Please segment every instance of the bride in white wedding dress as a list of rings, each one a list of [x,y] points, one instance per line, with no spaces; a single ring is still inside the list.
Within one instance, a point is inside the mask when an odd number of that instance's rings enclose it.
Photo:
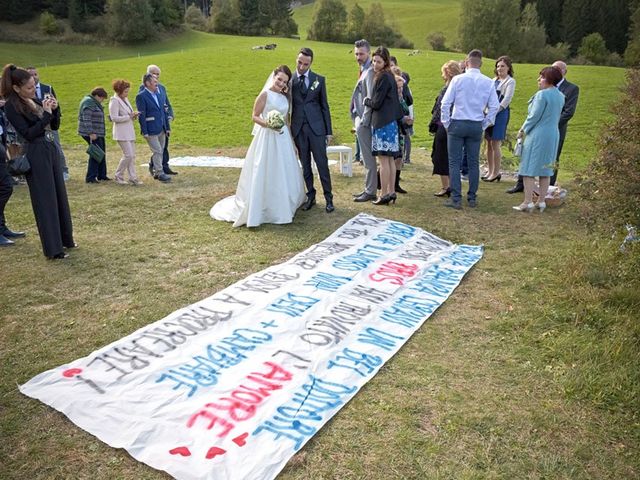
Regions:
[[[268,127],[267,115],[276,109],[286,120],[290,106],[286,91],[292,73],[285,64],[275,69],[265,88],[256,99],[253,110],[254,137],[248,150],[240,176],[235,195],[220,200],[210,209],[210,216],[217,220],[233,222],[234,227],[242,226],[255,227],[263,223],[282,224],[292,223],[296,210],[304,203],[306,198],[302,174],[288,124],[277,129]]]

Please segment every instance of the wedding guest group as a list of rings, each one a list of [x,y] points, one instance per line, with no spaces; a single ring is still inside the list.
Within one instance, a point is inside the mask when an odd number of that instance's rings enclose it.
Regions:
[[[4,67],[0,81],[0,96],[6,100],[5,109],[7,120],[11,123],[22,140],[22,144],[30,164],[30,171],[25,175],[29,189],[32,206],[44,254],[48,258],[54,260],[67,257],[66,249],[75,247],[70,210],[64,181],[62,164],[52,131],[59,129],[60,114],[56,97],[50,96],[41,101],[36,96],[34,78],[28,71],[10,64]]]

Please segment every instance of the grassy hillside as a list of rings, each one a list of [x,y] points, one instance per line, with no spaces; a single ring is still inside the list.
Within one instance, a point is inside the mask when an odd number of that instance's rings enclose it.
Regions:
[[[453,45],[458,36],[458,21],[460,14],[460,0],[391,0],[387,1],[365,0],[343,0],[348,13],[356,2],[366,11],[372,3],[381,3],[384,9],[387,22],[394,24],[405,37],[414,43],[415,47],[421,49],[430,48],[426,39],[428,34],[437,31],[443,32],[447,40],[447,45]],[[299,33],[302,39],[306,38],[307,31],[311,23],[315,2],[310,4],[299,7],[294,10],[294,18],[299,27]]]
[[[177,119],[173,126],[173,144],[214,148],[238,146],[247,147],[250,141],[252,103],[271,69],[282,63],[293,66],[299,48],[304,45],[312,46],[317,57],[312,68],[326,76],[335,135],[338,143],[353,142],[348,106],[354,84],[356,65],[349,46],[275,38],[238,37],[190,32],[167,43],[138,49],[142,53],[126,58],[118,58],[131,50],[116,48],[95,47],[87,50],[51,45],[46,48],[4,44],[5,61],[42,65],[46,58],[68,59],[71,63],[39,68],[42,80],[55,86],[64,115],[61,130],[63,144],[82,144],[76,133],[77,106],[81,98],[98,84],[110,91],[111,80],[124,77],[137,85],[148,64],[157,62],[163,69],[162,81],[167,86]],[[594,142],[603,121],[609,115],[608,108],[616,94],[616,88],[623,80],[623,70],[609,67],[571,66],[568,77],[582,88],[576,116],[571,122],[562,161],[565,167],[584,166],[594,153]],[[448,59],[461,57],[457,53],[424,51],[418,56],[407,56],[408,51],[394,50],[401,66],[411,74],[417,120],[414,144],[429,148],[431,141],[427,127],[434,98],[441,87],[440,67]],[[517,85],[509,131],[516,132],[526,115],[527,101],[536,90],[536,78],[541,66],[515,64]],[[275,51],[252,50],[252,46],[272,42],[279,44]],[[492,76],[493,61],[487,60],[482,70]],[[116,58],[112,60],[93,61],[96,54],[102,59]],[[5,56],[15,51],[15,59]]]

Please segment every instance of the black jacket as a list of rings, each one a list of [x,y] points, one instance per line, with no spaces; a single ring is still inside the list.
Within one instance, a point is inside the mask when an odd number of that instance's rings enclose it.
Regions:
[[[396,83],[393,74],[389,72],[383,72],[374,83],[373,97],[365,99],[365,105],[372,108],[372,121],[371,123],[373,128],[381,128],[393,121],[399,120],[403,115],[398,96]]]

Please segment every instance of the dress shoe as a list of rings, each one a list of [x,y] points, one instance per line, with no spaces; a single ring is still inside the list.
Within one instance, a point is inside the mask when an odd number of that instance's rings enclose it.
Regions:
[[[127,183],[123,178],[115,177],[115,183],[119,184],[120,185],[127,185],[128,181]]]
[[[102,178],[98,178],[99,181],[109,181],[113,180],[109,177],[106,177],[106,176]]]
[[[539,202],[535,204],[535,208],[539,209],[540,213],[542,213],[546,208],[546,202],[542,201],[544,202]],[[6,231],[4,235],[7,236]]]
[[[13,245],[16,243],[2,235],[0,235],[0,247],[4,247]]]
[[[18,231],[18,232],[11,231],[10,229],[5,229],[5,230],[1,235],[7,238],[21,238],[26,236],[25,232]]]
[[[506,189],[506,193],[511,194],[519,193],[524,191],[524,189],[523,185],[516,183],[513,187],[507,190]]]
[[[330,213],[334,211],[335,209],[335,208],[332,201],[327,201],[325,209],[327,213]]]
[[[178,175],[178,172],[176,172],[172,170],[169,167],[164,173],[168,174],[169,175]]]
[[[376,200],[372,202],[372,204],[377,205],[388,205],[392,199],[391,200],[391,196],[387,194],[380,197]],[[395,203],[395,198],[394,201]]]
[[[367,193],[366,192],[364,189],[363,191],[355,194],[352,194],[352,197],[355,198],[360,196]]]
[[[443,204],[445,207],[452,208],[458,210],[462,210],[462,206],[461,206],[460,202],[456,202],[452,200],[448,200]]]
[[[163,173],[159,173],[161,174],[154,175],[154,179],[156,179],[164,183],[168,183],[171,182],[171,177]]]
[[[534,204],[535,203],[532,202],[528,203],[523,203],[517,206],[512,207],[514,210],[522,212],[531,212],[534,208]]]
[[[316,203],[316,201],[314,197],[310,197],[312,198],[308,198],[306,202],[302,205],[301,209],[304,211],[306,211],[312,208]]]
[[[99,180],[94,178],[95,179],[92,179],[86,180],[86,183],[91,183],[96,184],[100,183]]]
[[[451,189],[449,188],[445,189],[443,189],[439,192],[433,194],[434,196],[439,197],[443,197],[445,196],[450,197],[451,193]]]
[[[65,246],[62,248],[69,249],[78,248],[78,244],[74,242],[71,246]]]
[[[354,202],[366,202],[377,199],[376,195],[371,195],[365,192],[363,192],[358,196],[353,199]]]
[[[130,179],[129,182],[130,183],[134,186],[143,185],[143,182],[137,179]]]
[[[475,200],[468,200],[467,202],[469,207],[472,208],[476,208],[477,206],[477,201]]]
[[[500,182],[501,178],[501,174],[498,174],[498,175],[492,178],[487,177],[483,177],[482,180],[486,182],[492,182],[496,181]]]
[[[68,258],[69,255],[66,253],[63,252],[59,253],[49,258],[52,260],[63,259]]]

